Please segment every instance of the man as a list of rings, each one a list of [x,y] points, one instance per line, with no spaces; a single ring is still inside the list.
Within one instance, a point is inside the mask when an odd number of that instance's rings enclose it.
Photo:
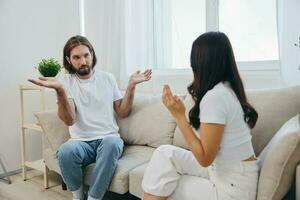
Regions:
[[[94,49],[88,40],[82,36],[74,36],[69,39],[65,45],[63,52],[64,56],[63,60],[63,64],[68,73],[58,80],[40,77],[39,79],[29,79],[30,82],[42,86],[55,89],[57,94],[58,114],[60,118],[69,128],[71,139],[62,145],[58,150],[57,155],[62,176],[70,191],[72,191],[74,200],[78,200],[83,199],[83,169],[88,165],[95,162],[95,166],[88,194],[88,200],[102,199],[105,193],[108,188],[117,165],[117,162],[123,151],[123,142],[118,132],[118,127],[114,115],[114,110],[119,117],[127,117],[131,111],[134,97],[134,93],[136,85],[142,82],[150,80],[152,71],[148,69],[142,73],[138,72],[131,75],[127,89],[123,99],[117,85],[116,81],[112,75],[94,68],[96,64],[97,60]]]

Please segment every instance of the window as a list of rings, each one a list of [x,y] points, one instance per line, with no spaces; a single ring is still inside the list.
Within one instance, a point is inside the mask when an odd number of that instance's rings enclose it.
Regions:
[[[154,11],[155,21],[154,21],[156,41],[156,48],[157,58],[156,63],[159,68],[185,68],[189,67],[191,46],[195,38],[206,31],[206,5],[205,0],[191,0],[187,1],[177,0],[158,0],[154,2]]]
[[[156,69],[187,69],[190,65],[189,59],[192,43],[199,35],[207,31],[221,31],[225,33],[231,41],[239,68],[244,69],[271,69],[269,68],[279,69],[279,64],[277,26],[277,12],[276,1],[270,0],[261,1],[257,0],[191,0],[187,1],[177,0],[154,0],[154,24]]]
[[[231,41],[235,53],[236,61],[254,61],[277,60],[279,56],[278,53],[277,25],[276,20],[276,1],[272,0],[230,0],[230,4],[227,0],[219,0],[219,30],[227,34]]]

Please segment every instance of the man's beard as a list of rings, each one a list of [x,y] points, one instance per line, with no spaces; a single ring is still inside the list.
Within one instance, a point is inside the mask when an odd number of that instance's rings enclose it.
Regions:
[[[75,69],[74,67],[75,72],[79,75],[82,76],[89,75],[91,73],[92,67],[88,65],[84,65],[82,66],[78,69]]]

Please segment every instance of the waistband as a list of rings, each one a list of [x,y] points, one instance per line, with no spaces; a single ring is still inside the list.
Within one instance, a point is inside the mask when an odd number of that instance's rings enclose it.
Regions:
[[[259,170],[259,159],[255,160],[249,161],[242,161],[234,163],[213,163],[210,167],[211,170],[221,171],[242,172],[246,172],[244,171],[251,172],[258,172]]]

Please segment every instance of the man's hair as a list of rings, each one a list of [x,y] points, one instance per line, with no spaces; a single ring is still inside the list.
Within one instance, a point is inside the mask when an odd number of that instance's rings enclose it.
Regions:
[[[80,45],[84,45],[84,46],[88,47],[93,59],[92,63],[92,67],[93,69],[97,62],[97,60],[96,55],[93,47],[86,37],[78,35],[71,37],[66,43],[63,49],[63,65],[66,70],[71,74],[75,73],[75,71],[71,63],[69,63],[66,57],[70,58],[70,52],[76,47]]]

